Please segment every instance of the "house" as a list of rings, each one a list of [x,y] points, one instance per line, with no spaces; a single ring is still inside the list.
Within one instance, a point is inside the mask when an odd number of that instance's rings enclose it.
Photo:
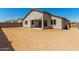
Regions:
[[[17,18],[19,19],[15,21],[18,23],[22,23],[23,22],[23,18]]]
[[[72,28],[77,27],[77,22],[70,22],[70,25]]]
[[[5,23],[15,23],[17,21],[15,20],[9,20],[5,21]]]
[[[66,18],[54,15],[51,14],[47,12],[34,9],[33,9],[24,17],[23,22],[23,27],[39,28],[44,29],[50,28],[55,29],[53,28],[58,29],[69,29],[69,20],[66,19]]]
[[[22,21],[23,18],[19,18],[15,20],[8,20],[4,22],[6,23],[22,23],[23,19]]]

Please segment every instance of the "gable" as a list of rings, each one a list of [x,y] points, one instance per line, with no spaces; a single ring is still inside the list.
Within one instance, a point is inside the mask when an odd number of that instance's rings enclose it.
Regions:
[[[43,17],[43,13],[36,11],[31,11],[25,18],[24,20],[30,20],[41,19]]]

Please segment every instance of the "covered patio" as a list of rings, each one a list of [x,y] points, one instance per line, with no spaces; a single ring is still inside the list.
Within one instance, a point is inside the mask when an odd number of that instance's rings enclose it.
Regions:
[[[36,20],[31,20],[31,27],[34,28],[39,28],[43,29],[51,27],[50,21],[42,19],[34,19]]]

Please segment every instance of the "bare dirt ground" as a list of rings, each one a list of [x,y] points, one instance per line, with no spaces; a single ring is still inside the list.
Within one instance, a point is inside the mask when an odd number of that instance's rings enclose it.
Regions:
[[[12,45],[15,50],[20,51],[20,50],[23,51],[29,51],[27,50],[32,51],[41,51],[39,50],[44,51],[68,51],[79,50],[79,30],[76,28],[72,28],[69,30],[59,30],[53,29],[39,30],[28,28],[19,27],[17,28],[2,28],[3,31],[7,37],[9,41],[12,41]]]

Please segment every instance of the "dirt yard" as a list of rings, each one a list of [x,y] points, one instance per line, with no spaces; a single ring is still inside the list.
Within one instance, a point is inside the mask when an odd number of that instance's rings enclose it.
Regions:
[[[44,51],[52,51],[50,50],[55,51],[66,51],[79,50],[79,30],[76,28],[72,28],[69,30],[59,30],[53,29],[39,30],[29,28],[25,28],[19,27],[17,28],[2,28],[3,31],[7,37],[9,41],[12,41],[12,45],[15,50],[19,51],[23,50],[21,51],[29,51],[27,50],[32,51],[41,51],[39,50]]]

